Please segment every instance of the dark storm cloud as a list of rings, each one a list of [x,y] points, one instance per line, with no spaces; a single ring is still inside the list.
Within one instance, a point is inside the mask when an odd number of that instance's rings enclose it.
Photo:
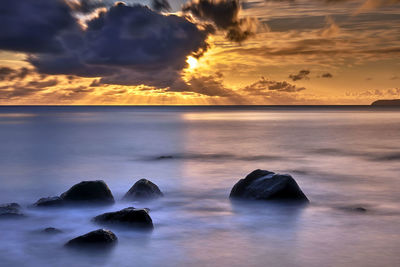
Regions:
[[[171,11],[171,7],[168,1],[169,0],[152,0],[151,7],[152,5],[153,10],[158,11]]]
[[[101,0],[66,0],[71,9],[76,12],[83,13],[85,14],[90,13],[96,9],[101,7],[105,7],[107,5]]]
[[[41,74],[61,74],[85,77],[100,77],[101,83],[129,85],[137,85],[144,84],[149,86],[166,87],[181,83],[181,72],[187,65],[186,60],[189,55],[199,57],[209,48],[206,39],[211,32],[210,28],[202,29],[185,18],[173,15],[163,15],[144,6],[140,5],[129,6],[123,3],[119,2],[105,11],[101,11],[97,16],[86,21],[87,28],[83,29],[78,25],[74,12],[85,13],[103,5],[106,1],[44,0],[18,0],[0,4],[0,23],[7,26],[0,29],[0,50],[8,50],[29,53],[28,60]],[[8,69],[3,69],[2,77],[11,77]],[[161,2],[166,8],[166,1]],[[24,75],[21,71],[18,75]]]
[[[72,15],[68,6],[63,0],[14,0],[12,1],[1,1],[0,6],[0,23],[1,27],[0,34],[0,50],[7,50],[33,53],[40,52],[57,52],[62,50],[62,46],[58,39],[61,33],[65,30],[76,26],[76,22]]]
[[[256,21],[248,18],[239,18],[239,13],[241,6],[238,0],[195,0],[184,5],[182,9],[185,12],[189,12],[199,19],[213,22],[217,28],[217,29],[226,31],[226,37],[230,40],[236,42],[240,42],[244,41],[254,34],[254,29],[256,25]]]
[[[291,79],[294,81],[305,79],[309,79],[308,74],[309,76],[310,72],[309,70],[300,70],[298,74],[290,74],[289,77]]]
[[[320,76],[323,78],[331,78],[334,76],[330,73],[325,73]]]
[[[107,11],[101,12],[97,17],[87,21],[87,29],[83,32],[78,30],[64,35],[60,39],[64,47],[63,53],[53,54],[38,54],[31,56],[29,60],[41,73],[74,75],[88,77],[101,77],[101,83],[129,85],[138,85],[142,84],[159,87],[168,87],[180,79],[180,73],[186,65],[186,60],[188,55],[200,56],[208,47],[206,40],[210,32],[206,30],[201,30],[194,24],[184,18],[173,15],[166,16],[153,11],[147,7],[139,5],[129,6],[122,3],[118,3]]]

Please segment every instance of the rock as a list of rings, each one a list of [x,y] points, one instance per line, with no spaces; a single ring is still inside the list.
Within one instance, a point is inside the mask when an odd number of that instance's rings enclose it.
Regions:
[[[346,206],[344,207],[340,207],[338,208],[344,211],[351,212],[363,213],[367,212],[367,209],[363,207],[359,206]]]
[[[117,224],[132,227],[148,229],[153,229],[153,223],[151,218],[148,213],[148,209],[136,209],[132,207],[129,207],[115,212],[110,212],[102,214],[93,218],[93,222],[94,221],[98,223]]]
[[[63,201],[76,203],[79,202],[83,203],[102,204],[110,204],[114,203],[114,199],[112,194],[109,188],[104,181],[100,180],[94,181],[83,181],[73,186],[67,191],[60,195]]]
[[[290,175],[284,174],[276,174],[272,172],[258,169],[249,174],[243,179],[239,180],[232,189],[230,194],[230,198],[235,199],[269,200],[292,201],[290,202],[308,203],[309,201],[296,182]]]
[[[155,159],[159,160],[172,159],[174,158],[174,157],[170,155],[166,155],[168,156],[160,156]]]
[[[21,207],[19,204],[15,203],[8,203],[0,205],[0,218],[18,218],[25,217],[25,215],[20,211]]]
[[[362,207],[356,207],[354,210],[358,212],[365,212],[368,210]]]
[[[33,204],[33,206],[38,207],[48,207],[61,206],[64,204],[64,200],[60,197],[56,196],[52,197],[50,197],[40,198],[37,202]]]
[[[42,233],[51,234],[55,234],[62,233],[62,231],[56,228],[52,227],[48,227],[46,228],[41,231]]]
[[[129,190],[125,195],[123,199],[135,200],[146,199],[153,199],[158,198],[163,196],[163,193],[162,193],[157,185],[146,179],[141,179],[135,183]]]
[[[399,107],[400,105],[400,99],[390,99],[388,100],[379,100],[375,101],[370,105],[375,106],[388,106]]]
[[[108,230],[103,229],[100,229],[93,231],[81,236],[75,237],[77,238],[72,239],[65,244],[65,246],[72,247],[83,247],[104,246],[108,246],[106,247],[113,245],[117,242],[118,239],[116,235],[112,232]]]

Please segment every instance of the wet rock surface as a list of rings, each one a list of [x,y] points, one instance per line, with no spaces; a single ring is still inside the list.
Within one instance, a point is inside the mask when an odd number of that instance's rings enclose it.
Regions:
[[[153,223],[151,218],[148,212],[148,209],[136,209],[132,207],[130,207],[114,212],[110,212],[102,214],[93,218],[94,222],[106,224],[118,224],[118,225],[144,229],[153,229]]]
[[[65,246],[70,247],[108,247],[114,245],[117,241],[118,239],[116,235],[112,232],[108,230],[103,229],[100,229],[93,231],[70,240],[65,245]]]
[[[361,213],[366,213],[368,211],[367,208],[360,206],[346,206],[344,207],[339,207],[340,210],[348,212]]]
[[[309,201],[296,182],[290,175],[284,174],[277,174],[273,172],[258,169],[248,174],[245,178],[238,181],[231,190],[230,197],[232,199],[264,200],[275,200],[296,203],[308,203]]]
[[[5,204],[1,204],[0,207],[0,218],[21,218],[26,216],[21,212],[21,207],[19,204],[15,203],[7,203]]]
[[[64,205],[64,201],[61,197],[55,196],[53,197],[47,197],[41,198],[36,202],[32,205],[35,207],[53,207],[60,206]]]
[[[40,231],[43,233],[50,234],[58,234],[63,232],[59,229],[52,227],[48,227]]]
[[[95,181],[83,181],[73,186],[67,191],[60,195],[61,199],[67,203],[80,203],[101,204],[114,204],[114,198],[109,188],[105,182],[101,180],[97,180]]]
[[[123,199],[128,200],[145,200],[158,198],[163,196],[163,194],[157,185],[150,181],[146,179],[141,179],[135,183],[125,195]]]

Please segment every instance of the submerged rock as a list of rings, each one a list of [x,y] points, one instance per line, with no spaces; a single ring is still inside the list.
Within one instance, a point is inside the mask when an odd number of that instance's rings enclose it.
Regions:
[[[151,218],[148,213],[148,209],[136,209],[132,207],[130,207],[114,212],[110,212],[102,214],[93,218],[93,221],[99,223],[118,224],[131,227],[149,229],[153,229],[153,223]]]
[[[357,207],[353,209],[358,212],[365,212],[368,210],[362,207]]]
[[[59,229],[52,227],[48,227],[46,228],[41,231],[42,233],[51,234],[56,234],[61,233],[63,232]]]
[[[65,246],[70,247],[81,247],[106,246],[106,247],[114,245],[117,241],[118,239],[116,235],[112,232],[108,230],[103,229],[99,229],[94,231],[93,231],[81,236],[75,237],[77,238],[72,239],[65,244]]]
[[[52,197],[48,197],[40,198],[38,201],[33,204],[33,206],[38,207],[48,207],[61,206],[64,204],[64,200],[60,197],[56,196]]]
[[[135,183],[129,190],[125,195],[123,199],[135,200],[146,199],[153,199],[158,198],[163,196],[163,194],[160,190],[158,186],[152,182],[146,179],[141,179]]]
[[[114,203],[114,199],[110,189],[104,181],[100,180],[94,181],[83,181],[73,186],[67,191],[60,195],[61,199],[67,202],[80,202],[98,204],[110,204]]]
[[[158,160],[171,159],[175,158],[173,156],[169,155],[165,156],[160,156],[156,158]]]
[[[363,207],[359,206],[347,206],[345,207],[340,207],[338,208],[344,211],[351,212],[353,212],[363,213],[367,212],[367,209]]]
[[[290,202],[308,203],[309,201],[296,182],[290,175],[284,174],[276,174],[272,172],[258,169],[248,174],[245,178],[238,181],[231,190],[230,198],[235,199],[269,200],[292,201]]]
[[[19,204],[15,203],[8,203],[0,205],[0,218],[21,218],[26,216],[20,211],[21,207]]]

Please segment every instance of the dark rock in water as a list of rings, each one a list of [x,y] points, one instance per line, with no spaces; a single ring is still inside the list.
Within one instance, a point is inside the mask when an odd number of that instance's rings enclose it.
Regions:
[[[163,196],[163,193],[162,193],[157,185],[146,179],[141,179],[135,183],[126,194],[125,193],[124,199],[136,200],[141,199],[151,199],[158,198]]]
[[[171,159],[175,158],[173,156],[169,155],[167,156],[160,156],[156,158],[158,160]]]
[[[48,227],[46,228],[41,231],[42,233],[51,234],[55,234],[62,233],[62,231],[56,228],[52,227]]]
[[[19,204],[15,203],[6,203],[8,204],[4,204],[0,205],[0,218],[21,218],[26,216],[20,211],[21,207]]]
[[[284,174],[276,174],[272,172],[258,169],[249,174],[243,179],[239,180],[232,189],[230,194],[230,198],[235,199],[269,200],[288,201],[302,203],[308,203],[309,201],[296,182],[290,175]]]
[[[128,207],[119,211],[105,213],[94,218],[92,220],[98,223],[118,224],[131,227],[150,229],[153,229],[153,223],[147,209],[136,209],[132,207]]]
[[[104,181],[100,180],[94,181],[84,181],[77,184],[73,186],[67,191],[60,196],[64,201],[69,202],[75,202],[99,204],[110,204],[114,203],[114,199],[112,194],[109,188]]]
[[[36,203],[33,204],[33,206],[38,207],[48,207],[61,206],[64,204],[64,200],[60,197],[56,196],[52,197],[48,197],[39,199]]]
[[[338,208],[344,211],[350,212],[354,212],[363,213],[367,212],[367,209],[363,207],[359,206],[361,207],[353,206],[348,206],[346,207],[340,207]]]
[[[112,232],[108,230],[103,229],[99,229],[94,231],[93,231],[81,236],[75,237],[77,238],[72,239],[65,244],[65,246],[72,247],[94,247],[92,246],[99,247],[105,246],[107,247],[113,245],[117,242],[118,239],[116,235]]]
[[[362,207],[356,207],[354,210],[358,212],[365,212],[368,210]]]

